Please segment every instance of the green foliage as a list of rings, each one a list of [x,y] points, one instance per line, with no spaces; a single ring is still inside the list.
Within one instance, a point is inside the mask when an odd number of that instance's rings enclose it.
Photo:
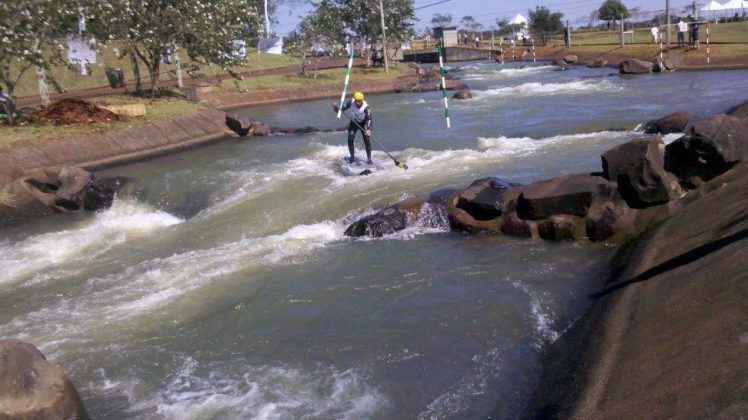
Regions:
[[[84,0],[88,3],[85,10],[90,19],[91,32],[99,38],[123,41],[128,45],[124,53],[137,56],[147,68],[153,87],[152,93],[158,94],[161,60],[164,52],[173,51],[176,45],[185,45],[188,54],[193,61],[216,64],[226,67],[242,63],[242,59],[234,54],[233,40],[244,39],[258,32],[259,24],[255,10],[251,3],[244,0],[194,0],[187,2],[167,0]],[[137,78],[139,73],[135,68]]]
[[[443,14],[437,13],[432,16],[431,22],[432,27],[446,27],[450,25],[453,19],[452,14]]]
[[[536,6],[535,11],[529,10],[530,27],[532,31],[542,39],[545,40],[547,36],[561,31],[564,27],[561,18],[563,17],[563,13],[558,12],[552,13],[546,7]]]
[[[65,63],[64,48],[60,40],[66,33],[73,32],[77,26],[76,5],[73,0],[52,0],[46,1],[24,0],[14,0],[10,1],[0,1],[0,69],[0,80],[6,93],[11,96],[11,101],[7,104],[8,114],[12,115],[15,109],[15,102],[13,96],[16,86],[24,73],[33,68],[48,70],[54,65],[61,65]]]
[[[483,25],[475,20],[475,18],[471,16],[467,15],[468,16],[464,16],[461,20],[461,24],[463,28],[471,32],[475,32],[479,31],[482,27]]]
[[[622,17],[626,18],[631,16],[631,14],[624,4],[619,0],[605,0],[598,10],[599,18],[603,20],[612,20],[614,21]]]
[[[378,2],[371,0],[322,0],[313,4],[314,10],[307,18],[303,19],[296,32],[298,34],[325,44],[328,48],[334,45],[341,46],[345,45],[347,39],[373,44],[381,38],[382,30]],[[410,38],[413,33],[413,22],[416,18],[413,8],[413,0],[383,0],[384,17],[388,41],[403,41]]]

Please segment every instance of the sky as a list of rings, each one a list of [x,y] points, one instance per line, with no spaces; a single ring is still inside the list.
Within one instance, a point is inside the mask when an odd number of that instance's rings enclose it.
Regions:
[[[434,14],[451,14],[453,18],[452,25],[459,26],[462,17],[468,15],[472,16],[488,30],[492,27],[496,27],[496,20],[504,18],[510,19],[519,13],[528,18],[528,9],[533,9],[537,6],[545,6],[552,12],[560,12],[564,14],[563,21],[568,20],[572,28],[588,24],[588,17],[592,11],[598,9],[604,0],[552,0],[518,1],[486,0],[414,0],[415,15],[420,19],[415,25],[417,32],[428,26]],[[286,35],[295,28],[299,20],[298,15],[307,13],[310,9],[309,5],[303,4],[292,7],[280,6],[277,15],[280,24],[272,27],[274,31],[282,35]],[[661,11],[665,9],[666,0],[623,0],[623,4],[628,8],[640,7],[642,11]],[[678,12],[694,3],[689,0],[670,0],[671,9]],[[698,0],[696,6],[706,4],[709,0]],[[584,22],[580,22],[579,18],[585,18]]]

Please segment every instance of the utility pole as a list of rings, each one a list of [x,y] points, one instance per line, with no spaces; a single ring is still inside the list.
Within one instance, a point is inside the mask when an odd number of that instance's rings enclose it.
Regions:
[[[385,74],[389,74],[388,58],[386,37],[385,24],[383,4],[382,0],[379,0],[379,7],[381,24],[382,28],[383,50],[385,70]]]
[[[670,7],[670,0],[666,0],[666,41],[668,49],[669,51],[670,47],[670,26],[671,22]]]

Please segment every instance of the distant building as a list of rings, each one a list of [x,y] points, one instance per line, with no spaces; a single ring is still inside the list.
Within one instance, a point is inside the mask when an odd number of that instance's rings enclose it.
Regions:
[[[457,28],[455,25],[450,27],[439,27],[433,28],[433,35],[435,39],[443,39],[443,46],[448,47],[454,46],[458,46],[459,41]]]

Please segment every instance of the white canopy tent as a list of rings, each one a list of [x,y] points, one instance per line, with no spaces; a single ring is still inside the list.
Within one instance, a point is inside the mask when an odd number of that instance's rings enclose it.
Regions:
[[[718,11],[723,10],[725,9],[723,5],[714,0],[711,0],[708,4],[700,9],[700,11]]]
[[[508,22],[511,25],[517,25],[521,27],[518,32],[513,34],[513,38],[520,39],[518,38],[526,37],[529,35],[527,27],[529,20],[520,14],[518,14]]]
[[[509,21],[508,23],[512,25],[524,25],[526,26],[529,20],[520,14],[517,14],[514,18]]]
[[[745,9],[748,8],[748,1],[740,0],[731,0],[726,3],[722,5],[722,9],[725,10]]]
[[[712,19],[715,19],[715,23],[716,21],[715,14],[717,11],[721,11],[725,10],[724,6],[720,3],[714,0],[711,0],[708,4],[700,9],[698,10],[701,12],[712,12]]]

